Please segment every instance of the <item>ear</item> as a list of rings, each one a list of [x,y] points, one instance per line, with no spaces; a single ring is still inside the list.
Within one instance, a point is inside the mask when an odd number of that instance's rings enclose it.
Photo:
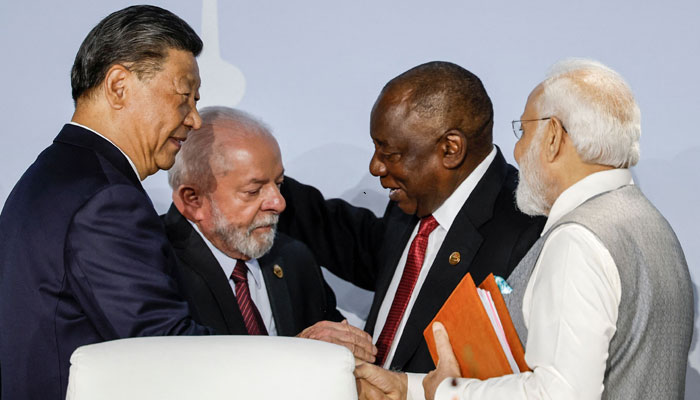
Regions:
[[[562,153],[562,146],[565,139],[566,132],[558,118],[552,117],[549,121],[547,128],[544,135],[544,139],[545,141],[543,146],[545,157],[548,162],[554,162]]]
[[[181,185],[172,193],[173,202],[182,215],[190,221],[197,223],[203,219],[206,206],[207,199],[202,195],[200,190],[194,186],[188,185]]]
[[[446,132],[440,140],[440,147],[443,157],[442,162],[444,167],[448,169],[453,169],[458,167],[463,164],[467,154],[467,143],[466,136],[459,130],[453,129]]]
[[[127,93],[128,82],[131,72],[122,65],[114,64],[107,72],[103,84],[103,88],[104,94],[111,108],[116,109],[122,109],[124,106]]]

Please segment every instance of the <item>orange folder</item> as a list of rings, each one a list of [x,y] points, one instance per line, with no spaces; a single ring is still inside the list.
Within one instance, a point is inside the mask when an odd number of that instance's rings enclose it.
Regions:
[[[458,285],[435,317],[424,331],[424,335],[433,360],[437,366],[438,358],[431,325],[436,321],[441,322],[445,327],[449,336],[451,345],[460,366],[462,377],[485,379],[501,376],[513,373],[486,311],[484,309],[471,275],[467,274]],[[510,350],[521,372],[530,371],[524,359],[524,350],[516,331],[500,291],[495,281],[494,274],[490,274],[479,287],[490,292],[503,327]]]

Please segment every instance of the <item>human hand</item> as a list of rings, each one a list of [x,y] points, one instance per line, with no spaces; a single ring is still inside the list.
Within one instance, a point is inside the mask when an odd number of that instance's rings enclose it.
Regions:
[[[321,321],[303,330],[297,337],[319,340],[344,346],[350,350],[356,358],[370,363],[374,362],[377,349],[372,343],[372,337],[366,332],[349,324],[346,319],[341,322]]]
[[[406,400],[408,380],[406,374],[387,370],[369,363],[361,361],[357,361],[354,373],[358,390],[358,396],[359,400]]]
[[[461,377],[461,371],[451,346],[448,335],[443,325],[439,322],[433,323],[433,330],[438,356],[438,363],[436,369],[430,372],[423,380],[423,384],[426,400],[433,400],[438,386],[445,379],[451,377]]]

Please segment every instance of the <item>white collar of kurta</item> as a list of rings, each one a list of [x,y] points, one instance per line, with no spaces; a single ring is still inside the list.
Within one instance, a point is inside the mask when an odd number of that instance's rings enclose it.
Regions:
[[[196,224],[188,220],[188,221],[207,245],[210,250],[223,270],[225,275],[229,279],[235,267],[237,260],[230,257],[224,253],[211,243],[201,232]],[[244,261],[249,271],[253,278],[255,286],[260,290],[262,283],[262,272],[257,259],[249,259],[251,260]]]
[[[75,122],[71,121],[70,120],[69,124],[80,127],[94,133],[95,134],[104,139],[110,143],[120,151],[125,157],[129,163],[133,170],[138,180],[140,180],[140,176],[133,162],[125,152],[109,139],[93,129]]]
[[[475,187],[485,174],[488,168],[494,160],[497,153],[495,145],[488,155],[457,188],[432,215],[441,227],[448,232],[457,215],[471,194]]]
[[[573,210],[587,200],[601,193],[616,189],[622,186],[634,184],[633,178],[629,169],[613,169],[590,174],[565,190],[560,195],[555,201],[551,209],[545,226],[541,235],[543,235],[566,214]]]

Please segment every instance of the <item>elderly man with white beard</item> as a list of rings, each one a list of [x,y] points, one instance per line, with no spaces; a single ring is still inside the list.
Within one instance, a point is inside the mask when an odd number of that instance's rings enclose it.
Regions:
[[[531,92],[520,120],[512,122],[518,140],[514,154],[521,168],[516,197],[519,208],[528,214],[549,216],[541,236],[508,279],[513,291],[505,299],[521,340],[525,346],[525,359],[532,371],[484,380],[458,378],[460,371],[442,324],[434,326],[440,361],[437,366],[423,381],[426,399],[683,399],[688,351],[692,337],[693,295],[688,269],[682,249],[670,225],[634,184],[629,169],[639,160],[640,112],[630,88],[619,74],[597,62],[585,60],[565,60],[555,65],[548,77]],[[361,363],[355,373],[381,387],[390,398],[405,398],[399,374]]]
[[[169,182],[173,190],[173,204],[167,214],[162,217],[168,238],[175,249],[178,261],[174,273],[182,295],[186,299],[195,320],[214,329],[217,334],[238,334],[295,336],[323,340],[346,346],[360,359],[372,362],[376,351],[368,334],[348,324],[337,310],[334,294],[324,280],[311,252],[304,244],[275,231],[279,215],[285,208],[285,201],[279,190],[285,176],[279,146],[267,127],[257,119],[241,111],[223,107],[209,107],[201,111],[202,127],[188,137],[169,172]]]

